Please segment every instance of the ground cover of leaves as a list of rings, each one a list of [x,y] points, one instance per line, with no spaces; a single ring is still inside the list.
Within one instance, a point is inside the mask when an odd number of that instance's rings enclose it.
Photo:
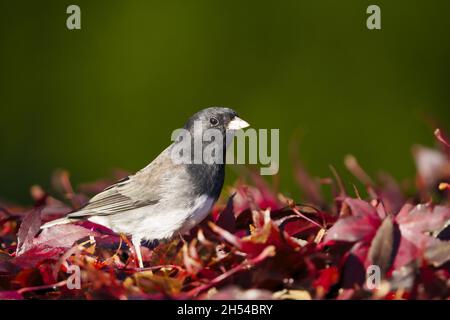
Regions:
[[[276,188],[249,170],[248,184],[241,180],[224,189],[223,196],[209,217],[187,235],[165,243],[150,244],[142,250],[146,268],[138,270],[134,252],[128,239],[93,223],[85,222],[57,226],[41,231],[40,225],[82,206],[90,197],[113,181],[102,181],[81,186],[74,191],[66,171],[57,171],[53,178],[53,188],[49,194],[37,185],[30,189],[35,203],[32,208],[0,201],[0,299],[448,299],[450,295],[450,185],[450,146],[443,134],[436,130],[436,148],[417,146],[412,149],[418,173],[407,183],[399,183],[385,173],[373,178],[366,173],[354,157],[348,155],[344,164],[364,188],[346,188],[333,167],[329,178],[312,178],[294,156],[294,175],[303,194],[298,201],[280,194]],[[373,287],[373,272],[380,272],[380,283]],[[324,189],[332,192],[332,201],[327,201],[323,195]]]

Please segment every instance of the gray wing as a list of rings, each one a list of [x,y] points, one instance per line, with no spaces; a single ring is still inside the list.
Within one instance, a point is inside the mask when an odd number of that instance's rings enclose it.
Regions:
[[[107,188],[103,191],[96,195],[83,207],[79,210],[68,215],[69,218],[85,218],[91,216],[105,216],[156,204],[162,199],[167,180],[166,175],[175,171],[183,170],[180,166],[173,164],[166,149],[151,163],[146,167],[135,174],[126,178]]]

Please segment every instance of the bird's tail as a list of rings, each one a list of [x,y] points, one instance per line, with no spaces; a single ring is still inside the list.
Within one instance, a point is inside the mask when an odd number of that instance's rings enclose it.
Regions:
[[[64,218],[57,219],[46,223],[39,228],[44,229],[51,227],[55,225],[66,224],[74,221],[73,220],[67,217],[62,217]]]

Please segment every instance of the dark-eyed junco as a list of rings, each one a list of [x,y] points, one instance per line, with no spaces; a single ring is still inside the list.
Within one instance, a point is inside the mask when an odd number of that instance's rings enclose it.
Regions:
[[[205,218],[218,198],[223,187],[225,172],[225,152],[228,140],[234,131],[247,127],[249,124],[238,117],[236,112],[228,108],[212,107],[200,111],[192,116],[186,123],[184,127],[186,133],[192,137],[193,141],[200,141],[201,150],[214,150],[212,154],[223,151],[223,162],[212,163],[206,159],[202,161],[194,160],[194,150],[199,151],[192,141],[191,155],[183,154],[185,160],[189,158],[194,161],[181,161],[175,157],[179,154],[181,139],[176,140],[148,165],[136,173],[112,185],[93,197],[86,205],[76,212],[69,213],[66,217],[46,223],[40,228],[47,228],[54,225],[68,223],[86,219],[109,228],[118,233],[130,235],[139,261],[139,267],[143,267],[140,246],[142,240],[148,241],[169,239],[176,235],[186,233]],[[204,140],[205,130],[212,130],[214,138]],[[221,133],[222,138],[218,139],[216,133]],[[180,152],[187,153],[189,148]]]

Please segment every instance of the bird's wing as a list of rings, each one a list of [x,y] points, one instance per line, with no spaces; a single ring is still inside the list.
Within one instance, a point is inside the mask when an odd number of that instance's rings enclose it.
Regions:
[[[68,215],[71,218],[81,218],[95,215],[100,216],[109,215],[154,204],[158,202],[157,197],[146,199],[135,199],[133,196],[133,189],[139,189],[141,186],[133,182],[131,176],[129,179],[123,182],[119,182],[109,187],[95,196],[83,207],[79,210]]]
[[[135,174],[126,178],[107,188],[93,197],[86,205],[79,210],[68,215],[69,218],[85,218],[91,216],[101,216],[110,215],[126,211],[156,204],[162,198],[167,180],[167,175],[182,169],[180,166],[173,164],[166,149],[163,153],[158,156],[153,162],[146,167]]]

